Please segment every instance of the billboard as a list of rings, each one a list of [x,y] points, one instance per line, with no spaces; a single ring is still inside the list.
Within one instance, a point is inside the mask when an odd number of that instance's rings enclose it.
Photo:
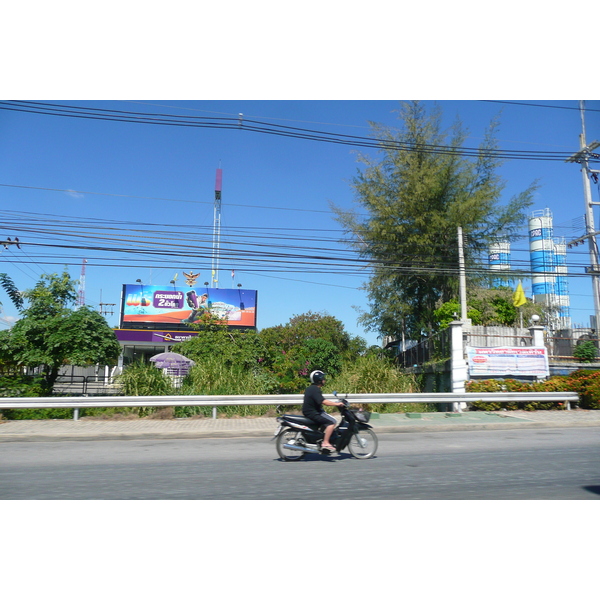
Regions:
[[[195,287],[156,286],[140,284],[124,284],[122,295],[121,328],[133,327],[137,324],[149,324],[164,326],[184,326],[200,321],[201,316],[207,312],[224,321],[230,326],[249,327],[256,327],[256,313],[257,291],[238,288],[230,289]]]
[[[501,347],[481,348],[467,347],[469,376],[507,376],[505,375],[549,377],[549,367],[547,351],[546,347]]]

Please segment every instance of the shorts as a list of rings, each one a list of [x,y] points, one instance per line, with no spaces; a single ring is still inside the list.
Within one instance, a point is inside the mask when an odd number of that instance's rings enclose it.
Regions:
[[[304,415],[306,416],[320,425],[324,426],[335,425],[337,422],[335,417],[324,412],[321,413],[313,413],[309,415]]]

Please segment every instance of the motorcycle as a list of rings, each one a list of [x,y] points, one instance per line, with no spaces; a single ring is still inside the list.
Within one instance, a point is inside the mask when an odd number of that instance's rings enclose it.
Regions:
[[[331,455],[330,451],[321,447],[324,436],[323,427],[305,416],[285,414],[275,419],[280,423],[274,435],[278,455],[285,461],[297,461],[302,459],[307,453]],[[366,411],[351,409],[346,395],[341,401],[345,405],[339,408],[342,418],[332,434],[330,441],[339,455],[346,447],[351,455],[358,459],[372,458],[375,454],[378,446],[378,439],[368,422],[370,418],[370,413]],[[337,397],[337,392],[333,394]]]

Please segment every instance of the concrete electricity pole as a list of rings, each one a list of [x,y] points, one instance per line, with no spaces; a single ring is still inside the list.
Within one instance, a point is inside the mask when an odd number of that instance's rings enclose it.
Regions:
[[[458,241],[459,271],[459,291],[461,310],[460,320],[464,323],[468,323],[467,314],[466,282],[466,274],[464,256],[463,234],[462,227],[457,227]]]
[[[600,156],[591,152],[600,146],[600,142],[595,141],[587,145],[586,141],[584,101],[580,101],[580,110],[582,125],[582,132],[580,136],[580,150],[569,158],[566,162],[572,162],[580,164],[583,178],[585,209],[586,234],[568,244],[568,248],[588,240],[591,267],[586,267],[586,273],[591,273],[594,303],[594,321],[590,326],[597,331],[600,324],[600,259],[596,237],[600,232],[595,230],[593,206],[600,204],[592,201],[590,178],[593,174],[597,175],[600,171],[589,169],[589,158],[600,158]]]

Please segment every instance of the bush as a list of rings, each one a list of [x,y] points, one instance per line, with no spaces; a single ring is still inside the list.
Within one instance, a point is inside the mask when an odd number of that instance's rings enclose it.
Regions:
[[[44,381],[42,377],[21,375],[12,375],[0,377],[0,397],[39,397],[44,395]]]
[[[600,409],[600,371],[586,370],[578,370],[567,376],[555,376],[545,381],[529,383],[510,379],[469,381],[466,385],[466,391],[471,393],[484,392],[532,392],[555,391],[572,391],[578,393],[580,397],[579,406],[585,409]],[[497,403],[480,401],[472,403],[471,409],[488,411],[505,409],[510,410],[560,410],[565,408],[562,404],[554,402],[523,402]]]
[[[573,356],[582,362],[595,362],[598,352],[598,350],[594,342],[590,340],[586,340],[577,344],[575,349],[573,353]]]
[[[572,373],[567,377],[565,377],[565,385],[568,386],[569,391],[574,391],[578,393],[580,397],[579,407],[586,409],[600,409],[600,371],[580,369]]]
[[[42,420],[65,419],[73,419],[73,408],[48,408],[34,409],[20,408],[18,409],[4,409],[1,416],[5,419],[10,420]]]

